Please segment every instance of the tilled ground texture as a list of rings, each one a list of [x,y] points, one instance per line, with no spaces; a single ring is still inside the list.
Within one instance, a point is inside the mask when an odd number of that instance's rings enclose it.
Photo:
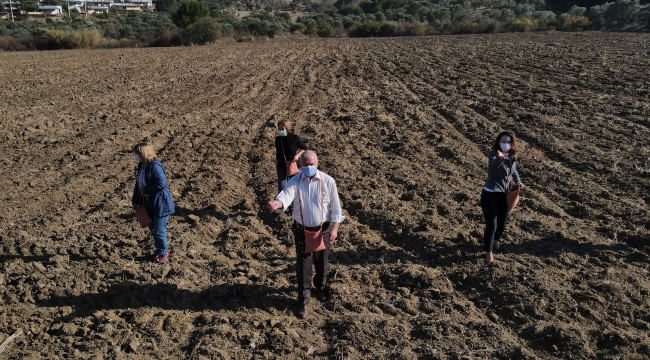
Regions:
[[[227,359],[331,357],[336,358],[646,358],[650,352],[649,212],[650,132],[650,36],[646,34],[570,33],[540,33],[386,39],[287,40],[184,48],[0,53],[0,189],[0,341],[21,330],[1,355],[8,358],[223,358]],[[297,133],[320,155],[321,169],[336,178],[346,217],[331,259],[332,296],[326,301],[313,300],[308,320],[296,319],[294,250],[289,232],[290,216],[268,212],[266,204],[275,194],[274,125],[280,118],[294,121]],[[486,155],[492,138],[504,127],[515,131],[526,146],[518,168],[528,188],[512,217],[494,267],[484,265],[481,238],[484,224],[478,201],[486,173]],[[136,168],[129,148],[141,140],[153,141],[164,164],[178,211],[169,222],[170,263],[162,267],[151,262],[153,240],[136,225],[130,204]]]

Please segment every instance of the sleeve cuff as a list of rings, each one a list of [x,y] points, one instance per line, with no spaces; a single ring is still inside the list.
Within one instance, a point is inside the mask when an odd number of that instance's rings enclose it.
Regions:
[[[333,216],[331,220],[331,222],[338,223],[342,223],[344,221],[345,217],[346,216],[340,215],[336,216]]]
[[[279,209],[275,211],[277,212],[285,212],[287,209],[291,204],[286,202],[288,201],[287,200],[279,197],[276,197],[276,201],[277,200],[281,201],[283,205],[282,209]]]

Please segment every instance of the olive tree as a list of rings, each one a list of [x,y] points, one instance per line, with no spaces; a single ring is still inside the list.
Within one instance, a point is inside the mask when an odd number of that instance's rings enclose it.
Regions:
[[[200,18],[207,17],[211,14],[209,10],[204,4],[194,0],[190,0],[185,2],[181,5],[173,16],[173,21],[180,27],[186,27],[191,24],[196,23]]]

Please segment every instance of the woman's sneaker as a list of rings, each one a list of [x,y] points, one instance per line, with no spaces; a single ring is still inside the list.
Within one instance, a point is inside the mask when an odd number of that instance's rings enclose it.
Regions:
[[[156,262],[159,264],[163,264],[167,262],[168,260],[169,254],[164,254],[166,255],[157,255],[156,258]]]

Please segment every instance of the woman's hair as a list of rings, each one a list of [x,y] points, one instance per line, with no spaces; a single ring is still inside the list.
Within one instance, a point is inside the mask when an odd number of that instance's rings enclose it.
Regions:
[[[500,151],[500,141],[502,137],[507,135],[511,137],[512,143],[511,149],[509,152],[509,156],[513,156],[516,155],[519,150],[516,137],[513,131],[507,130],[503,130],[505,131],[500,132],[493,144],[492,146],[492,150],[495,151]]]
[[[156,155],[152,144],[144,142],[141,142],[133,146],[133,152],[139,155],[143,163],[149,163],[156,159]]]
[[[292,128],[291,123],[289,120],[280,120],[277,124],[278,129],[281,125],[284,126],[287,131],[287,132],[291,132]]]

